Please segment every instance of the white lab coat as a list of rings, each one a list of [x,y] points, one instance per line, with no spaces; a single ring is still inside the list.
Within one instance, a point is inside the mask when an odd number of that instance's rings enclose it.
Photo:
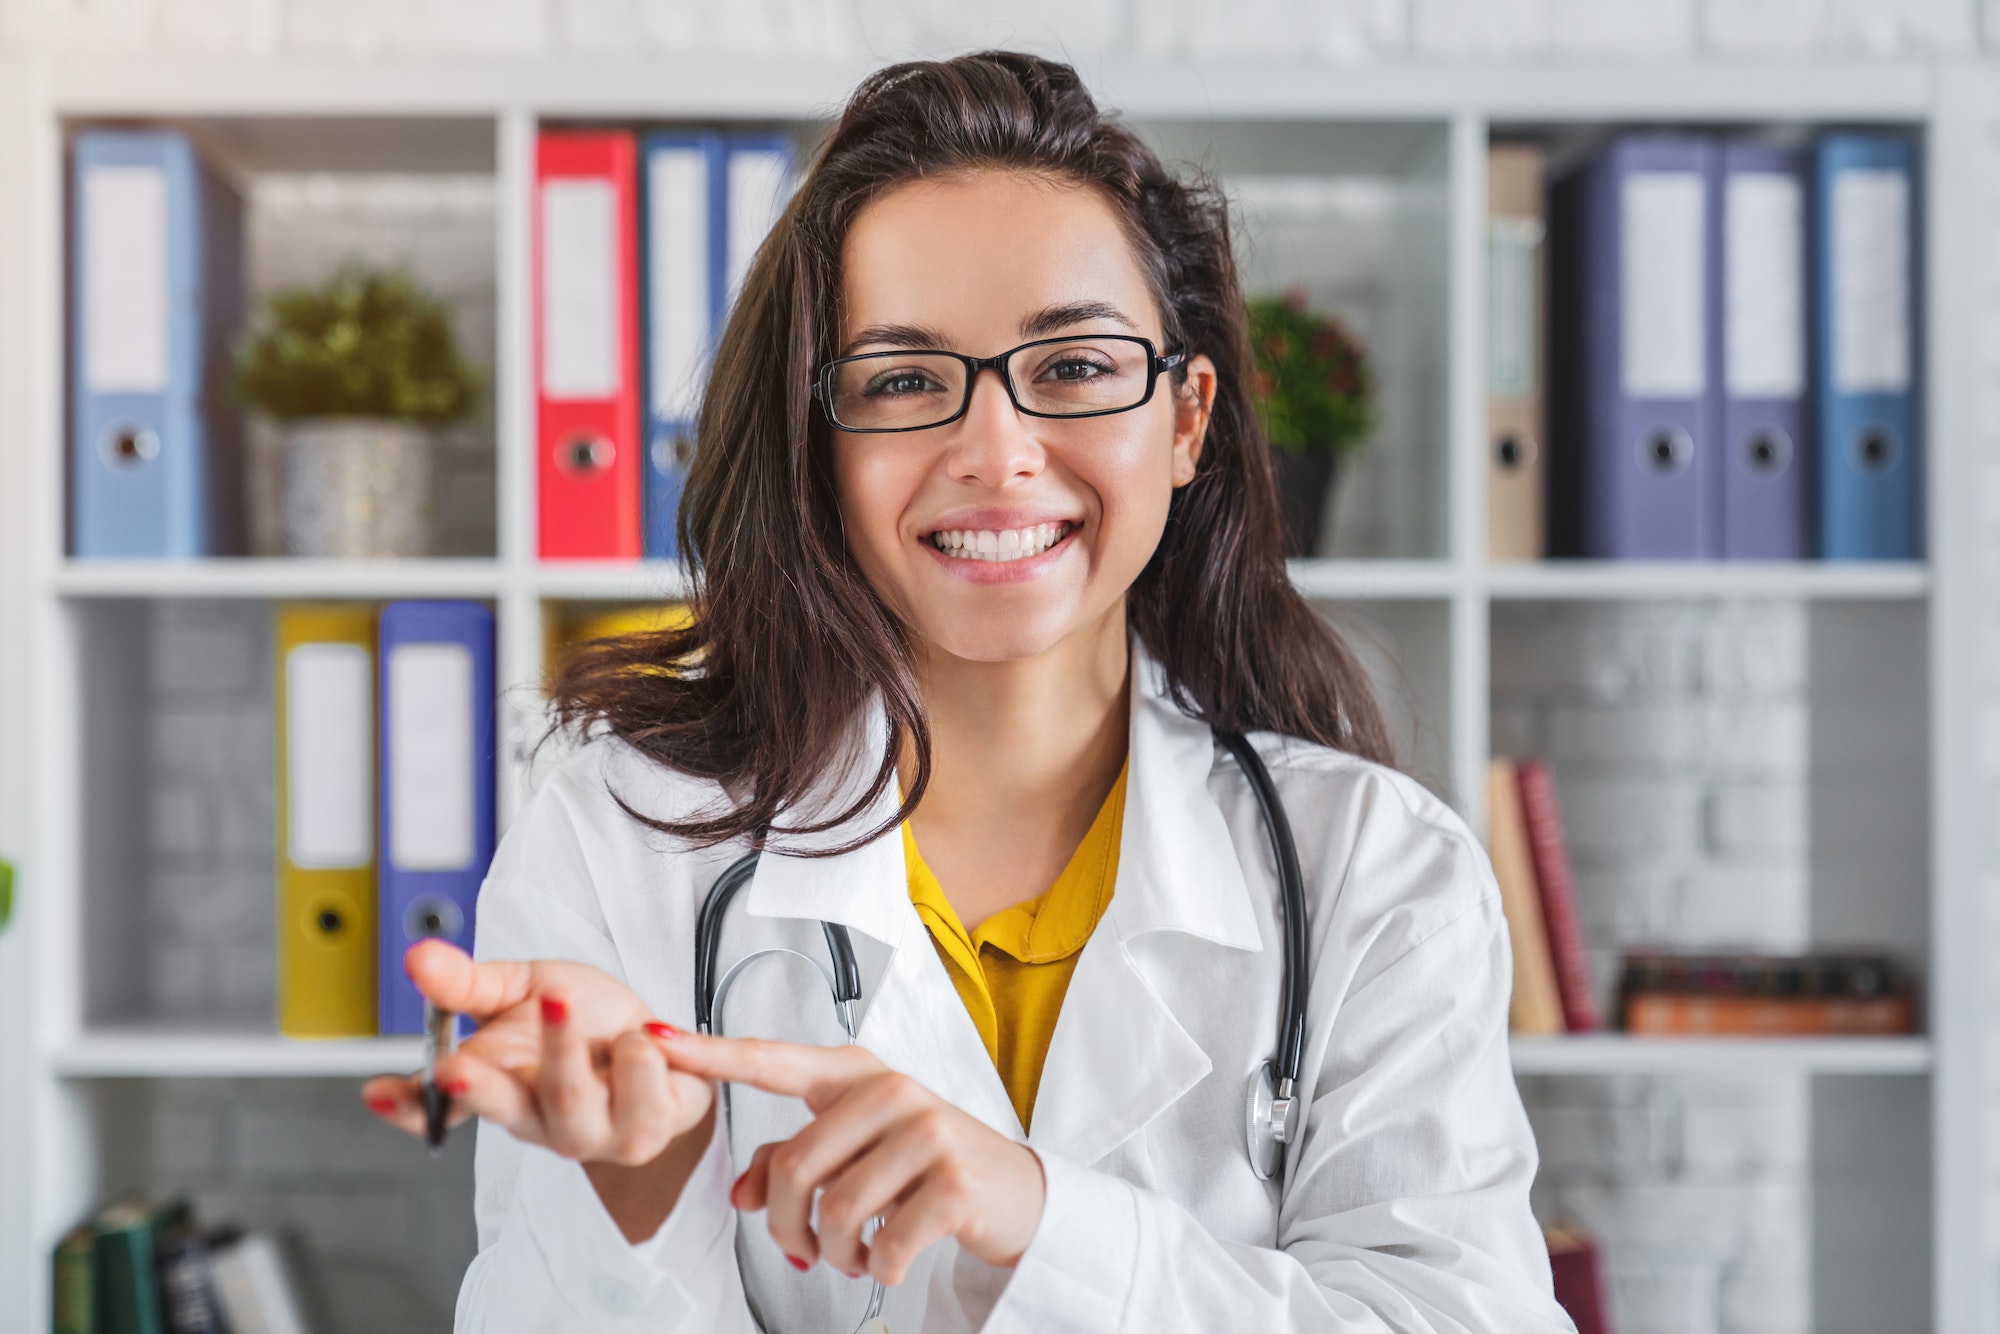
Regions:
[[[831,859],[788,856],[776,841],[733,909],[720,963],[778,942],[825,957],[818,921],[844,922],[854,939],[866,997],[858,1039],[881,1059],[1040,1155],[1048,1187],[1041,1225],[1015,1271],[992,1270],[947,1243],[934,1247],[887,1300],[892,1331],[1075,1331],[1560,1331],[1574,1328],[1552,1299],[1545,1248],[1527,1203],[1537,1155],[1510,1070],[1506,1033],[1511,958],[1496,886],[1485,854],[1453,811],[1408,777],[1342,753],[1262,733],[1253,738],[1289,811],[1307,887],[1311,976],[1303,1073],[1304,1131],[1279,1182],[1253,1176],[1245,1143],[1246,1098],[1255,1071],[1273,1052],[1280,1010],[1281,928],[1273,854],[1245,777],[1207,730],[1165,698],[1158,666],[1135,651],[1127,804],[1114,898],[1079,959],[1051,1045],[1027,1136],[908,895],[901,841],[892,836]],[[660,1232],[637,1247],[624,1241],[577,1165],[482,1125],[476,1154],[479,1251],[462,1286],[455,1327],[464,1334],[545,1334],[553,1330],[748,1331],[754,1313],[773,1334],[855,1330],[868,1290],[822,1265],[795,1274],[755,1215],[737,1217],[725,1192],[757,1143],[788,1136],[806,1121],[797,1103],[743,1090]],[[577,958],[625,980],[663,1020],[691,1028],[694,922],[703,893],[742,847],[687,851],[629,818],[611,794],[656,815],[685,816],[717,791],[651,763],[620,742],[599,738],[551,773],[503,841],[479,900],[476,952],[484,958]],[[720,1019],[724,1032],[840,1041],[825,983],[796,960],[753,963]],[[856,730],[859,770],[872,771],[882,743],[879,711]],[[889,795],[861,820],[811,841],[830,847],[894,809]],[[854,791],[854,771],[828,785]]]

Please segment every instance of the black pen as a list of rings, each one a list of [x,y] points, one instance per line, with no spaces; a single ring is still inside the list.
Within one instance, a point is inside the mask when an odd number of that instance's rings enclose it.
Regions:
[[[457,1048],[457,1014],[440,1008],[426,1000],[425,1008],[425,1045],[423,1079],[423,1099],[426,1118],[426,1141],[432,1156],[439,1155],[448,1129],[447,1122],[450,1110],[450,1098],[437,1086],[436,1075],[438,1062]]]

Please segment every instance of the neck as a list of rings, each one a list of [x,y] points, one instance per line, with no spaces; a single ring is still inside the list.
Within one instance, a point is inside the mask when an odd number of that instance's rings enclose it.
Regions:
[[[1128,741],[1130,655],[1122,602],[1097,621],[1037,657],[1003,662],[973,662],[930,651],[919,662],[920,682],[932,731],[933,776],[911,824],[920,848],[967,926],[1047,889],[1082,839],[1125,763]],[[907,754],[900,774],[906,789],[915,776]]]

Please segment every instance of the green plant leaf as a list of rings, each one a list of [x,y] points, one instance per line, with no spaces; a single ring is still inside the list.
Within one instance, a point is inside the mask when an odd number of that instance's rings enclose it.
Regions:
[[[1252,399],[1269,443],[1288,452],[1347,452],[1359,447],[1375,427],[1374,379],[1367,352],[1336,318],[1309,310],[1300,291],[1281,296],[1259,296],[1247,301],[1249,339],[1253,356]]]
[[[459,354],[448,305],[423,290],[408,273],[348,263],[323,286],[286,288],[266,299],[260,324],[238,346],[233,391],[237,400],[281,420],[364,415],[440,426],[464,419],[476,407],[485,376]]]

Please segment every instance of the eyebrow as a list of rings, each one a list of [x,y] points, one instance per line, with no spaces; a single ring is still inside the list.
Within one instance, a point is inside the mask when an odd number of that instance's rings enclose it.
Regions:
[[[1076,325],[1096,320],[1112,321],[1138,332],[1138,324],[1108,301],[1086,300],[1049,306],[1024,318],[1019,326],[1021,334],[1029,340],[1055,334]],[[938,330],[930,326],[910,324],[876,324],[862,329],[842,347],[839,356],[846,357],[864,347],[875,345],[903,349],[949,349],[949,343]]]

